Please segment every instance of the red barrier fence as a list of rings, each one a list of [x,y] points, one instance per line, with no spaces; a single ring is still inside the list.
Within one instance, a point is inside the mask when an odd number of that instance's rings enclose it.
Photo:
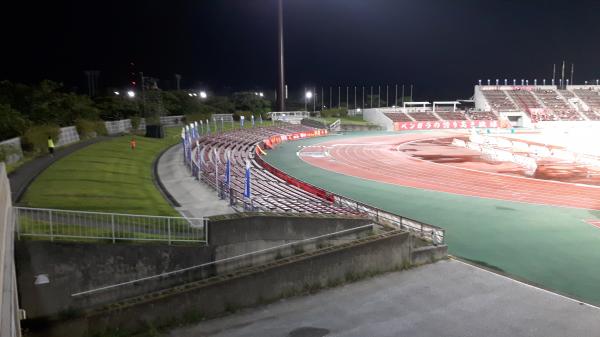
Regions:
[[[475,127],[478,128],[496,128],[500,126],[497,120],[459,120],[455,121],[429,121],[407,122],[394,122],[394,131],[420,130],[443,129],[466,129]]]

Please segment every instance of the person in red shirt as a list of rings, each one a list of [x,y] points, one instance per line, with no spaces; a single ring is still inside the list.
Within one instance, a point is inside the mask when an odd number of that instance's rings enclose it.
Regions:
[[[135,137],[134,139],[133,136],[130,142],[130,145],[132,150],[135,150],[137,144],[136,143]]]

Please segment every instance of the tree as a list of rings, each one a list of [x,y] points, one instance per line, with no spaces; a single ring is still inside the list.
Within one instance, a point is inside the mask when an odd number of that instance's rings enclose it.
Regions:
[[[141,111],[139,103],[137,100],[121,96],[107,96],[105,97],[97,98],[95,103],[97,108],[100,110],[100,118],[104,120],[118,120],[140,115]]]
[[[12,109],[10,105],[4,104],[0,104],[0,140],[8,139],[22,135],[31,123],[27,119],[23,117],[19,111]]]
[[[233,101],[235,106],[235,110],[244,111],[250,111],[254,114],[259,114],[268,112],[271,108],[271,102],[257,95],[253,92],[237,92],[233,94]]]

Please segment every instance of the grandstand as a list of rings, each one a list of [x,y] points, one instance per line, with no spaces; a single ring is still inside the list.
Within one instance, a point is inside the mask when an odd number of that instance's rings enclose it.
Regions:
[[[229,191],[225,188],[223,193],[228,195],[234,203],[244,202],[243,194],[246,162],[251,163],[252,177],[252,196],[249,206],[251,210],[278,212],[310,213],[317,214],[358,214],[357,211],[334,205],[332,201],[321,198],[298,187],[289,184],[266,169],[257,162],[254,153],[257,146],[264,140],[274,136],[314,131],[315,129],[301,125],[283,125],[285,126],[244,129],[226,133],[209,135],[199,138],[198,143],[201,151],[195,164],[201,173],[200,178],[214,188],[217,187],[222,190],[228,152],[231,159],[231,186]],[[215,183],[215,176],[219,176],[217,185]],[[220,171],[215,175],[215,167]]]

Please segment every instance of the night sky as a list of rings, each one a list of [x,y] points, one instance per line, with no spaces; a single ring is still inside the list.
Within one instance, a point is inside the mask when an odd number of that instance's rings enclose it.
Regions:
[[[466,0],[284,0],[286,79],[291,92],[302,92],[305,86],[415,84],[415,98],[434,99],[466,98],[472,95],[472,86],[479,78],[552,78],[552,64],[566,60],[575,63],[575,81],[580,82],[600,77],[600,1]],[[45,78],[64,82],[68,86],[84,89],[84,70],[100,70],[102,86],[119,86],[126,83],[129,61],[136,62],[135,70],[160,78],[162,87],[170,87],[174,73],[182,74],[182,87],[204,86],[214,91],[251,89],[273,91],[276,85],[276,0],[116,1],[85,1],[3,2],[0,37],[2,44],[0,78],[29,83]]]

